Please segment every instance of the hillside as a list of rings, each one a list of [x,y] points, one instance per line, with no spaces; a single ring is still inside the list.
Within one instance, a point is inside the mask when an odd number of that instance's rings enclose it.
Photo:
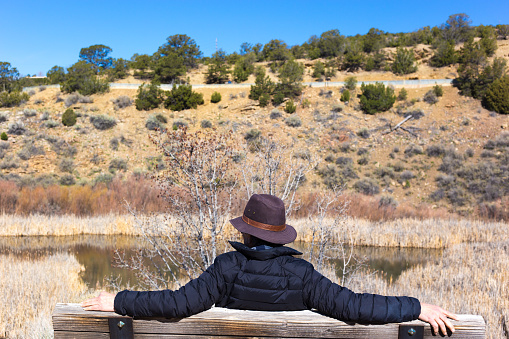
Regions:
[[[404,101],[398,101],[390,111],[372,116],[360,112],[357,97],[339,110],[340,87],[305,88],[296,112],[303,124],[299,127],[289,127],[284,121],[290,114],[285,113],[283,107],[260,107],[248,98],[249,88],[198,88],[194,90],[204,95],[205,104],[196,109],[177,112],[160,109],[149,111],[137,111],[133,105],[116,110],[112,101],[121,96],[136,97],[136,89],[111,89],[109,93],[90,97],[89,103],[78,103],[71,106],[79,115],[77,124],[72,128],[61,125],[61,115],[66,110],[65,95],[56,89],[42,87],[31,95],[30,101],[22,107],[3,111],[7,121],[0,122],[0,132],[7,131],[9,125],[17,121],[22,121],[28,131],[22,135],[11,135],[0,151],[1,176],[6,180],[26,176],[38,177],[46,174],[46,181],[59,180],[71,173],[77,184],[105,180],[117,172],[144,173],[153,170],[159,156],[148,138],[149,130],[144,126],[148,117],[159,113],[168,119],[167,127],[178,119],[186,121],[191,131],[202,129],[201,122],[208,119],[216,129],[231,129],[242,142],[246,132],[254,128],[260,130],[263,136],[271,136],[284,142],[294,142],[299,152],[317,153],[322,160],[316,173],[307,179],[306,186],[310,189],[324,185],[322,180],[336,170],[341,175],[342,168],[349,167],[356,173],[348,179],[349,190],[353,190],[354,183],[361,178],[372,177],[380,186],[380,194],[390,195],[399,203],[407,202],[413,205],[425,203],[467,214],[473,211],[476,203],[482,200],[476,192],[458,186],[459,193],[436,178],[446,172],[438,170],[445,157],[462,158],[461,166],[470,167],[489,162],[496,168],[507,166],[508,152],[504,143],[508,138],[508,116],[486,111],[477,100],[459,95],[457,88],[443,86],[444,94],[436,104],[428,104],[421,99],[431,87],[407,88],[408,98]],[[405,76],[396,76],[389,72],[340,72],[330,81],[342,81],[349,76],[355,76],[360,83],[365,80],[428,79],[455,78],[455,67],[433,68],[422,63],[431,55],[425,45],[416,49],[422,51],[418,72]],[[102,113],[115,118],[118,123],[113,128],[105,130],[95,129],[88,117]],[[204,83],[204,65],[189,74],[192,84]],[[501,180],[507,182],[507,173],[493,174],[499,178],[495,182],[479,177],[474,178],[481,186],[492,185]],[[386,134],[410,112],[416,117],[403,125],[407,131],[401,130]],[[509,59],[509,41],[499,41],[497,56]],[[305,81],[311,81],[312,61],[302,61],[306,64]],[[209,102],[213,91],[221,92],[222,101],[216,104]],[[502,141],[489,150],[485,149],[485,144],[498,138]],[[125,83],[141,83],[136,79],[130,77],[119,82]],[[436,146],[440,149],[434,153],[427,152],[428,146]],[[272,110],[279,110],[281,117],[272,118]],[[430,195],[441,188],[443,197]],[[56,122],[52,128],[48,122],[52,120]],[[492,201],[499,201],[499,193]],[[122,159],[112,165],[113,159]],[[254,82],[254,75],[247,81]]]

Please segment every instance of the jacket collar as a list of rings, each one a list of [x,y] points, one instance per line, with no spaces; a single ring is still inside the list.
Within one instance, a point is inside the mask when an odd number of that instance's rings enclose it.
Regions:
[[[301,255],[302,253],[296,250],[289,247],[282,246],[269,249],[265,250],[258,251],[250,248],[242,243],[238,242],[230,241],[229,242],[233,248],[245,256],[249,259],[262,260],[266,260],[274,258],[281,256],[290,255]]]

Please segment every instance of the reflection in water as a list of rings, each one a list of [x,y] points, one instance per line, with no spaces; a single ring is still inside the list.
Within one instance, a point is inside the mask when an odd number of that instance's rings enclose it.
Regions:
[[[115,249],[124,250],[127,258],[138,249],[144,249],[147,245],[143,238],[126,236],[112,236],[82,235],[80,236],[50,237],[0,237],[0,253],[13,253],[27,260],[59,252],[67,252],[72,253],[84,268],[82,275],[84,281],[92,288],[100,288],[104,285],[104,277],[119,276],[124,286],[128,283],[132,285],[136,284],[136,276],[128,270],[112,267]],[[442,255],[442,251],[434,249],[399,248],[375,247],[355,247],[353,253],[358,258],[366,258],[367,265],[370,269],[384,272],[387,279],[396,279],[405,270],[416,265],[423,265],[430,261],[437,261]],[[291,246],[303,252],[303,258],[308,259],[307,255],[308,243],[295,243]],[[336,262],[337,267],[341,266]]]

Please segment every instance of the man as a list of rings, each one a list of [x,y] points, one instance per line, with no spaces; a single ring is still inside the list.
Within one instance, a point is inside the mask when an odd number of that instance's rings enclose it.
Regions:
[[[448,318],[457,319],[455,315],[437,306],[425,304],[412,297],[399,297],[370,294],[357,294],[331,281],[316,271],[310,263],[294,256],[303,254],[283,245],[294,241],[297,234],[293,227],[286,224],[284,202],[277,197],[263,194],[259,195],[255,194],[250,198],[241,217],[230,220],[233,226],[243,234],[244,243],[230,242],[236,251],[225,253],[217,257],[212,265],[196,279],[192,280],[177,291],[168,290],[141,292],[124,290],[115,295],[102,291],[98,297],[84,301],[82,305],[85,310],[114,311],[122,315],[143,316],[186,317],[216,306],[237,309],[272,311],[315,309],[323,314],[340,320],[367,323],[377,323],[400,322],[418,319],[429,322],[436,334],[440,329],[443,334],[447,334],[447,328],[454,333],[454,327]]]

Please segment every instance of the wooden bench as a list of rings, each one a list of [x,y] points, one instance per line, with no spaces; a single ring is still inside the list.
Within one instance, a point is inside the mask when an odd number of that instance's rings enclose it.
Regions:
[[[414,321],[394,324],[374,325],[350,324],[324,316],[312,311],[268,312],[235,310],[220,308],[214,308],[187,318],[179,319],[149,318],[141,319],[120,316],[110,312],[100,312],[84,311],[79,304],[57,304],[52,316],[55,338],[218,338],[433,338],[429,324],[419,321]],[[456,331],[451,338],[485,338],[485,322],[481,316],[473,315],[459,315],[459,321],[453,321]]]

